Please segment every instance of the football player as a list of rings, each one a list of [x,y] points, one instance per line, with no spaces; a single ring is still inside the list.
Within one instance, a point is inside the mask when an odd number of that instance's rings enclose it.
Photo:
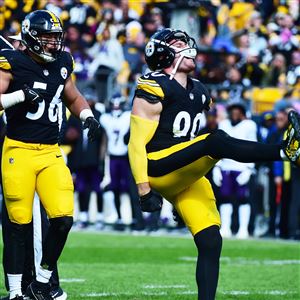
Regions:
[[[64,51],[63,42],[64,32],[60,21],[52,12],[44,10],[37,10],[27,15],[22,23],[21,35],[25,50],[2,50],[0,60],[0,109],[4,109],[7,117],[7,131],[3,147],[2,162],[2,177],[4,197],[9,218],[12,223],[11,230],[6,246],[10,252],[6,264],[9,287],[9,299],[24,299],[21,288],[21,282],[24,263],[24,248],[32,217],[32,203],[36,191],[48,215],[50,226],[43,245],[43,256],[34,281],[29,286],[27,290],[28,296],[34,299],[51,299],[48,283],[53,270],[62,251],[73,222],[73,186],[71,174],[65,163],[63,156],[57,143],[59,131],[58,121],[59,117],[59,106],[62,98],[71,112],[82,120],[85,128],[89,128],[88,136],[92,139],[98,135],[99,125],[86,101],[76,88],[70,75],[74,67],[71,55]]]
[[[39,266],[42,253],[42,248],[41,241],[44,236],[45,232],[47,232],[49,223],[48,218],[44,209],[40,204],[37,194],[34,195],[33,216],[34,220],[31,224],[30,232],[27,237],[26,248],[26,260],[23,271],[22,284],[22,290],[26,291],[27,286],[31,283],[35,272],[35,266]],[[10,254],[9,249],[6,249],[6,241],[9,236],[11,223],[8,217],[5,201],[2,202],[2,212],[1,216],[2,222],[3,253],[3,266],[5,278],[5,287],[9,290],[7,278],[6,265],[7,258]],[[67,294],[63,291],[59,285],[59,278],[57,268],[55,266],[49,283],[51,286],[50,294],[53,299],[62,300],[67,299]],[[21,43],[21,34],[8,37],[12,40],[12,44],[2,36],[0,34],[0,51],[4,49],[24,49],[24,47]],[[5,114],[1,114],[1,131],[0,138],[2,147],[2,131],[5,136],[6,118]],[[10,296],[2,298],[4,300],[8,300]]]
[[[154,71],[145,75],[138,79],[132,110],[130,130],[129,153],[130,162],[140,196],[141,209],[145,211],[152,211],[159,210],[162,204],[161,199],[153,190],[158,192],[175,206],[177,211],[193,235],[198,252],[196,275],[198,287],[198,299],[205,300],[215,299],[219,270],[219,260],[222,243],[222,239],[219,232],[220,220],[213,191],[209,182],[205,177],[206,173],[222,158],[228,158],[243,162],[266,161],[288,159],[300,166],[300,119],[298,114],[294,111],[290,113],[290,124],[287,140],[279,145],[270,145],[236,139],[231,137],[221,130],[198,136],[199,122],[204,111],[210,109],[211,98],[206,89],[201,82],[187,75],[195,68],[195,58],[197,54],[196,44],[193,38],[183,31],[166,28],[155,33],[150,39],[145,48],[145,58],[149,68]]]
[[[123,230],[125,227],[123,222],[124,220],[124,210],[120,208],[126,207],[126,203],[130,203],[129,194],[129,182],[130,168],[128,158],[128,147],[124,140],[125,135],[128,134],[130,122],[130,111],[125,109],[126,103],[126,98],[119,93],[115,93],[109,101],[109,110],[100,117],[100,123],[105,131],[107,139],[107,152],[109,156],[109,167],[111,180],[109,184],[105,189],[104,197],[115,202],[115,205],[118,216],[115,226],[115,230]],[[127,213],[126,223],[128,224],[131,222],[132,216]]]

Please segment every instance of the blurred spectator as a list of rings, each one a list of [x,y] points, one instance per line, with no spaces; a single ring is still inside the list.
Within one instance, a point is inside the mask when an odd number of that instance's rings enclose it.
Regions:
[[[92,38],[91,35],[90,28],[95,25],[96,21],[96,12],[92,6],[84,3],[80,0],[74,0],[66,5],[63,11],[60,16],[63,21],[66,28],[71,25],[78,26],[79,30],[82,35],[83,40],[90,42]]]
[[[248,238],[249,234],[248,229],[250,219],[251,209],[249,202],[249,198],[250,192],[249,187],[249,183],[251,176],[254,172],[254,163],[242,163],[227,159],[221,159],[213,169],[213,179],[215,184],[220,187],[220,195],[221,199],[220,212],[222,224],[220,231],[223,237],[232,237],[232,215],[234,207],[238,209],[239,225],[236,236],[241,239]],[[254,121],[247,119],[245,106],[239,102],[232,102],[227,106],[228,118],[219,123],[219,129],[223,130],[232,137],[253,141],[257,140],[256,135],[257,129]]]
[[[292,52],[291,64],[288,66],[287,77],[287,84],[290,86],[295,86],[297,82],[297,79],[300,78],[300,51],[298,50]]]
[[[85,228],[90,224],[88,211],[89,207],[91,192],[94,191],[97,195],[98,212],[97,219],[97,228],[103,228],[103,207],[102,192],[100,185],[104,175],[104,165],[105,151],[104,153],[105,137],[104,132],[99,138],[94,141],[90,141],[87,136],[87,129],[83,130],[81,121],[77,118],[71,116],[68,121],[65,136],[65,143],[72,145],[72,150],[68,156],[68,165],[74,176],[75,189],[78,193],[79,207],[79,217],[78,228]],[[87,100],[94,114],[95,118],[99,120],[104,108],[100,111],[96,109],[97,97],[95,90],[87,87],[83,92],[83,94]]]
[[[282,161],[278,161],[270,164],[269,166],[270,170],[269,177],[269,217],[268,232],[263,236],[268,237],[275,237],[277,234],[277,230],[279,225],[276,220],[279,213],[279,209],[278,209],[282,194],[283,174],[284,170],[284,166]],[[270,134],[267,138],[267,142],[271,144],[272,143],[278,143],[282,138],[287,127],[288,123],[287,113],[285,110],[277,111],[275,118],[276,124],[276,130],[270,133]]]
[[[250,18],[247,25],[247,30],[246,28],[249,38],[249,45],[250,49],[254,49],[260,54],[267,48],[267,44],[266,35],[267,31],[263,23],[262,17],[260,12],[256,11],[253,11],[250,16]]]
[[[143,54],[144,50],[145,42],[145,37],[142,31],[142,27],[140,23],[136,21],[131,21],[133,22],[128,23],[126,27],[126,38],[125,42],[123,46],[124,58],[128,64],[129,70],[129,75],[126,79],[130,81],[135,81],[136,77],[141,73],[141,69],[142,63],[141,58]]]
[[[107,101],[109,93],[108,88],[112,88],[108,84],[116,77],[116,73],[120,71],[124,63],[124,56],[122,47],[119,41],[115,38],[111,37],[110,27],[105,27],[102,32],[98,32],[97,36],[97,40],[93,46],[88,50],[88,54],[93,58],[88,71],[89,78],[95,78],[97,90],[99,101],[103,102]]]
[[[262,84],[265,86],[285,87],[286,77],[287,67],[285,58],[282,54],[278,53],[276,54],[275,54],[271,62],[269,67],[265,70],[265,72],[264,76],[262,80]]]
[[[273,52],[273,53],[278,52],[283,54],[287,60],[287,64],[290,64],[291,58],[291,52],[298,49],[300,42],[298,37],[299,33],[298,29],[295,27],[293,17],[292,19],[291,15],[278,12],[275,16],[275,21],[279,27],[278,33],[270,37],[269,43]]]
[[[75,64],[74,73],[76,76],[76,84],[80,91],[86,86],[88,77],[88,69],[90,64],[92,60],[90,56],[87,53],[87,45],[85,41],[81,38],[81,34],[77,26],[72,25],[67,28],[66,33],[65,44],[69,49],[74,59]]]
[[[260,65],[260,59],[258,51],[254,48],[249,48],[247,52],[245,54],[245,62],[239,69],[244,82],[248,79],[249,80],[249,84],[253,86],[260,86],[263,78],[264,72],[261,66]]]

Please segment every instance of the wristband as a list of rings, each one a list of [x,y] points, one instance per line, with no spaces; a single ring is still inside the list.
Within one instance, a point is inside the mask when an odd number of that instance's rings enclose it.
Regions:
[[[91,109],[84,109],[80,112],[79,117],[83,123],[84,122],[85,122],[88,117],[94,117],[93,113],[92,113]]]
[[[19,90],[12,93],[5,94],[1,94],[0,99],[1,104],[4,110],[5,109],[6,109],[21,102],[24,102],[25,100],[25,96],[23,91],[21,90]]]

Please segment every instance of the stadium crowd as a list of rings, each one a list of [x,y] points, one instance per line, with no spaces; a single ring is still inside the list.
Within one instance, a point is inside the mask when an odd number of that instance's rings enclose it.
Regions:
[[[179,28],[195,38],[199,47],[196,59],[197,66],[193,76],[207,85],[216,105],[204,117],[201,133],[210,132],[220,128],[239,137],[271,143],[280,141],[287,127],[288,121],[287,117],[290,107],[300,111],[300,26],[299,3],[293,0],[239,1],[202,0],[182,1],[146,1],[100,0],[96,1],[70,0],[33,1],[1,0],[0,33],[7,38],[20,32],[20,22],[28,12],[37,9],[46,9],[54,12],[63,21],[65,29],[65,46],[74,58],[76,84],[89,102],[103,129],[103,135],[96,141],[90,142],[79,121],[72,117],[65,121],[61,133],[61,143],[65,146],[68,164],[72,171],[79,204],[76,227],[82,229],[88,228],[91,222],[89,218],[89,205],[91,192],[95,192],[97,205],[94,221],[97,229],[102,230],[108,225],[117,230],[126,229],[156,231],[161,228],[179,228],[183,225],[177,217],[178,226],[172,222],[172,207],[165,202],[161,213],[142,214],[139,207],[138,196],[128,163],[127,150],[130,106],[136,80],[147,71],[144,55],[144,47],[149,37],[158,30],[166,27]],[[216,194],[223,224],[221,230],[224,237],[236,236],[247,239],[248,235],[300,239],[300,224],[299,171],[288,162],[237,165],[228,160],[219,162],[209,175]],[[112,202],[116,212],[114,217],[111,212]]]

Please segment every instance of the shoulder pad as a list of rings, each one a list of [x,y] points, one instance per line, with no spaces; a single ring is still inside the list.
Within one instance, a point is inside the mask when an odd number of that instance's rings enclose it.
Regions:
[[[16,52],[13,50],[4,50],[0,51],[0,69],[8,71],[10,71],[12,68],[10,63],[9,60],[10,57],[12,52]]]
[[[139,90],[141,90],[138,92],[140,95],[139,94],[140,98],[142,94],[148,95],[150,95],[146,97],[148,98],[142,97],[146,99],[149,98],[153,99],[157,97],[158,101],[164,99],[164,93],[161,87],[157,82],[154,77],[149,74],[150,75],[143,76],[138,79],[137,83],[136,92]]]

